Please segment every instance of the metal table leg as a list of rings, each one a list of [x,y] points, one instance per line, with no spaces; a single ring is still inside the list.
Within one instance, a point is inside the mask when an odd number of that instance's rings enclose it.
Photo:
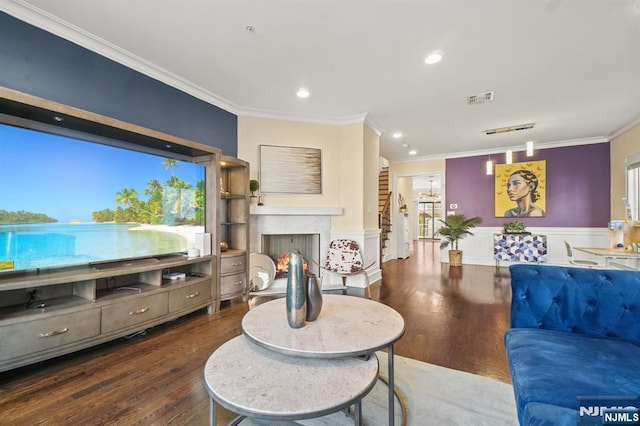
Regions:
[[[217,425],[217,415],[216,402],[212,399],[214,398],[210,398],[210,399],[209,422],[210,426],[214,426]]]
[[[389,393],[388,397],[389,409],[388,408],[389,416],[389,425],[392,426],[394,425],[395,418],[394,407],[395,409],[394,394],[395,389],[394,380],[394,346],[392,342],[388,349],[388,381],[389,379],[388,388]]]
[[[362,424],[362,401],[360,398],[355,404],[354,410],[355,412],[354,420],[354,424],[357,426],[361,426]]]

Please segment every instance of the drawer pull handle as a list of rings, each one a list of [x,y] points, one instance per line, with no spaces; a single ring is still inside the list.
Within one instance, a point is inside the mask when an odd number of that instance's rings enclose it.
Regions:
[[[188,299],[194,298],[199,296],[199,292],[195,292],[195,293],[190,294],[185,297]]]
[[[129,315],[139,315],[144,313],[148,311],[150,309],[147,307],[145,308],[137,309],[137,310],[129,312]]]
[[[242,285],[243,285],[244,281],[238,281],[234,283],[235,286]]]
[[[40,339],[41,338],[44,338],[53,336],[65,333],[69,331],[69,329],[68,328],[64,328],[60,330],[56,330],[39,334]]]
[[[232,266],[242,266],[242,265],[241,261],[240,263],[233,263]]]

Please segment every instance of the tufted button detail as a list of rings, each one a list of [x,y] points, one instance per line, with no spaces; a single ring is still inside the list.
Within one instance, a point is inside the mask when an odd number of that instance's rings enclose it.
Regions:
[[[596,302],[595,304],[595,300],[591,299],[586,303],[590,306],[595,306]]]

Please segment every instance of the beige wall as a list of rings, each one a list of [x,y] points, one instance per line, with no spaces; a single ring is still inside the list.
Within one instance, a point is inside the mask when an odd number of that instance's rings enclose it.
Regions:
[[[444,180],[444,174],[446,162],[445,159],[439,159],[435,160],[427,160],[411,162],[400,162],[390,163],[389,172],[389,185],[391,189],[393,187],[394,180],[396,176],[406,176],[437,172],[442,172]],[[413,191],[412,187],[403,187],[402,189],[398,187],[399,192],[404,196],[406,202],[409,204],[411,203]],[[398,208],[397,203],[398,198],[396,193],[392,198],[394,208],[396,212]]]
[[[625,160],[629,155],[640,153],[640,125],[638,125],[611,141],[610,146],[611,176],[611,219],[625,219],[625,213],[624,205],[621,199],[625,196],[626,187],[625,180],[626,171],[625,170]]]
[[[365,207],[363,221],[365,230],[371,230],[378,229],[378,186],[379,164],[379,136],[367,126],[364,126],[364,197],[363,204]]]
[[[264,194],[264,202],[267,206],[290,207],[343,207],[345,215],[333,217],[333,229],[337,231],[361,231],[372,226],[371,215],[376,219],[373,228],[377,228],[377,180],[379,141],[377,135],[362,123],[339,125],[320,124],[262,118],[238,116],[238,157],[250,163],[250,178],[259,180],[259,145],[270,145],[294,146],[320,148],[322,152],[322,194]],[[372,208],[372,215],[367,214]]]

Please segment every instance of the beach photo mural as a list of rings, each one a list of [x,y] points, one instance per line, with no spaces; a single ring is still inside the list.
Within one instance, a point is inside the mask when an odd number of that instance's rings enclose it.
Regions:
[[[0,203],[0,271],[50,268],[182,252],[193,246],[195,234],[204,232],[205,166],[164,157],[8,125],[0,124],[0,169],[3,175],[2,196]]]
[[[546,217],[546,160],[539,160],[506,164],[496,164],[495,169],[495,217],[515,218],[522,217]]]

